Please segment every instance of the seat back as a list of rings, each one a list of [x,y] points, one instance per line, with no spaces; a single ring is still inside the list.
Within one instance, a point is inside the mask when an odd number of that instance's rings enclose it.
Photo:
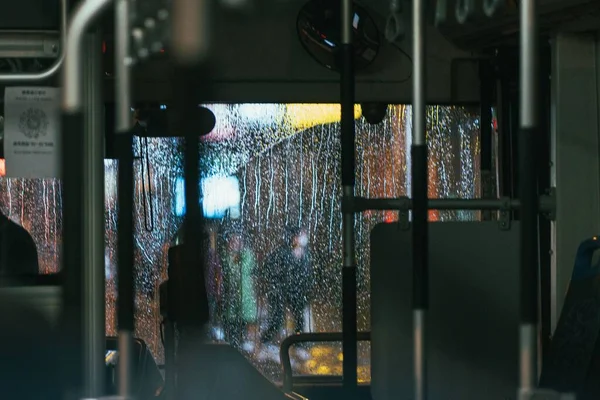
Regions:
[[[224,344],[203,344],[201,349],[202,357],[198,359],[190,359],[185,357],[186,354],[196,354],[196,352],[187,352],[181,348],[179,352],[178,368],[179,374],[179,391],[186,387],[187,392],[179,394],[184,398],[191,398],[199,400],[226,400],[240,398],[248,400],[284,400],[289,398],[254,367],[249,362],[243,355],[231,346]]]
[[[518,340],[519,302],[518,223],[513,222],[509,230],[501,230],[497,222],[435,222],[429,224],[430,306],[427,323],[427,343],[429,395],[430,400],[460,399],[465,400],[498,399],[514,398],[518,384]],[[371,236],[371,389],[374,400],[413,398],[412,242],[411,229],[402,230],[398,224],[380,224],[373,229]]]
[[[40,312],[53,327],[57,327],[62,310],[63,299],[62,280],[60,274],[52,274],[50,275],[42,275],[20,276],[17,278],[12,278],[0,286],[0,295],[5,296],[12,301],[24,304]]]
[[[47,316],[36,306],[24,301],[22,296],[15,296],[5,290],[0,290],[0,318],[2,325],[0,332],[0,392],[2,398],[28,400],[40,399],[57,400],[62,398],[65,364],[66,357],[65,352]]]
[[[592,264],[594,252],[600,249],[600,242],[595,238],[591,238],[582,242],[577,251],[571,280],[560,317],[551,342],[549,351],[543,366],[540,382],[541,386],[564,392],[570,391],[577,392],[577,399],[595,399],[600,398],[600,335],[600,267]]]

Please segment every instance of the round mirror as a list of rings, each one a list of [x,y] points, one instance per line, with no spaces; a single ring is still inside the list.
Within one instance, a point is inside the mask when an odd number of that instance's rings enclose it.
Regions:
[[[338,71],[341,69],[339,51],[341,44],[341,8],[339,0],[311,0],[301,9],[297,21],[297,29],[300,41],[307,52],[321,64],[330,69]],[[365,9],[354,3],[354,9],[353,26],[355,54],[355,69],[358,70],[366,67],[374,61],[379,51],[380,45],[380,36],[379,31],[374,21]]]

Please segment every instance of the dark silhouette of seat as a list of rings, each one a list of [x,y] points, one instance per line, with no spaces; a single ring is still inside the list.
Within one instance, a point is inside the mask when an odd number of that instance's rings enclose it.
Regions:
[[[0,213],[0,275],[6,277],[17,277],[25,275],[33,275],[39,273],[38,255],[36,246],[34,240],[26,229],[14,222],[4,215]]]
[[[229,345],[223,344],[203,344],[200,352],[202,358],[192,360],[181,356],[179,370],[188,377],[195,380],[195,385],[188,386],[188,393],[182,393],[183,399],[198,400],[224,400],[240,398],[247,400],[281,400],[291,398],[275,386],[252,365],[245,359],[243,355]]]
[[[168,319],[183,327],[184,333],[180,333],[177,349],[177,376],[178,398],[188,400],[226,400],[240,398],[247,400],[274,400],[298,398],[296,395],[284,393],[259,372],[242,354],[229,345],[206,343],[206,335],[198,327],[207,324],[209,317],[208,301],[205,286],[203,269],[196,265],[188,265],[185,261],[185,244],[180,242],[169,248],[169,280],[163,284],[161,292],[161,308]],[[168,382],[165,390],[169,391]],[[169,347],[169,343],[165,343],[165,347]],[[169,366],[167,362],[167,375]]]
[[[550,349],[543,365],[540,383],[542,387],[550,388],[562,392],[573,392],[577,394],[577,399],[600,399],[600,265],[592,263],[594,253],[600,249],[600,241],[595,237],[582,242],[577,251],[574,268],[562,311],[550,345]]]
[[[50,400],[60,400],[62,395],[61,376],[63,355],[59,346],[56,334],[50,322],[43,312],[28,304],[17,300],[12,296],[0,293],[0,317],[2,324],[0,331],[0,398],[27,400],[45,399]]]

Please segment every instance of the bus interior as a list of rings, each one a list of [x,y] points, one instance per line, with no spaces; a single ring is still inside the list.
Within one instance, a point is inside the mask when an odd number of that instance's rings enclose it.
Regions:
[[[0,397],[14,399],[167,399],[534,400],[600,399],[600,259],[594,254],[600,247],[600,1],[591,0],[22,0],[0,7],[0,282]]]

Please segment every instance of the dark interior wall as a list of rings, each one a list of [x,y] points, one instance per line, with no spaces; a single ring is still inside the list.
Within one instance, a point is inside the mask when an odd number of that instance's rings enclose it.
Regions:
[[[2,0],[0,7],[0,29],[7,30],[7,29],[16,30],[24,29],[45,30],[54,30],[58,29],[60,23],[59,0],[22,0],[16,1],[6,0]]]
[[[214,18],[215,26],[213,64],[213,77],[216,82],[213,100],[239,102],[339,102],[338,74],[323,67],[305,52],[296,34],[296,18],[303,1],[286,3],[273,2],[271,7],[245,16],[228,13],[220,13]],[[479,85],[476,61],[469,61],[470,55],[457,49],[444,39],[434,28],[428,31],[428,47],[427,92],[430,103],[475,102],[479,97]],[[366,70],[360,71],[357,77],[356,93],[357,101],[383,101],[399,103],[411,102],[412,93],[412,61],[394,46],[384,43],[375,62]],[[136,96],[151,99],[159,93],[162,98],[172,98],[171,86],[164,76],[167,60],[155,60],[136,68]],[[412,54],[410,36],[398,46],[407,53]],[[373,14],[381,30],[384,26],[383,17]],[[464,60],[459,64],[454,64],[453,59]]]
[[[339,75],[318,64],[303,48],[296,34],[296,18],[304,0],[284,2],[273,1],[254,12],[243,14],[220,11],[213,17],[215,32],[213,39],[212,72],[215,83],[212,100],[232,102],[339,102]],[[479,97],[479,83],[476,60],[469,54],[454,47],[434,29],[429,28],[427,40],[427,94],[429,103],[446,103],[477,102]],[[375,62],[366,70],[357,74],[356,101],[383,101],[393,103],[409,103],[412,99],[412,60],[394,45],[384,44]],[[12,3],[0,13],[0,29],[58,29],[59,0],[24,0]],[[163,58],[141,63],[134,71],[134,96],[136,101],[170,101],[173,97],[167,53]],[[109,75],[105,80],[104,94],[108,102],[114,98],[114,81]],[[112,9],[103,17],[104,32],[109,42],[112,28],[106,21],[112,17]],[[408,56],[412,54],[410,35],[399,46]],[[373,12],[373,17],[383,30],[385,20],[383,16]],[[107,60],[107,70],[114,62]]]

